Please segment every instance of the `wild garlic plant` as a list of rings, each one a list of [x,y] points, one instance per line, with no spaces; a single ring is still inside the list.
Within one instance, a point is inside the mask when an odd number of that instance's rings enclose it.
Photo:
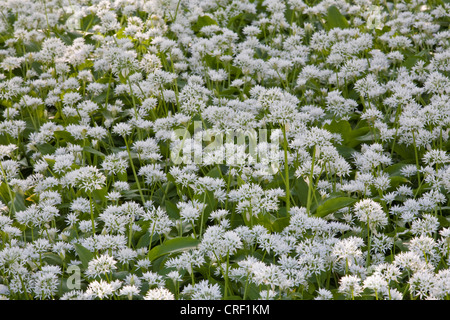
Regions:
[[[378,1],[243,0],[207,1],[11,0],[0,2],[0,298],[15,300],[33,299],[130,300],[218,299],[365,300],[450,299],[450,154],[449,4],[442,0]]]

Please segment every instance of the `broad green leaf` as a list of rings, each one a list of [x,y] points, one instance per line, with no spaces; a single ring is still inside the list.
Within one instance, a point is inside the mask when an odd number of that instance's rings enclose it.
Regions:
[[[297,206],[302,206],[306,207],[307,203],[308,191],[308,185],[305,180],[301,179],[303,178],[298,178],[297,180],[296,178],[292,189],[291,194],[294,198]],[[313,200],[315,198],[320,199],[321,195],[320,194],[317,190],[314,190],[312,196]]]
[[[251,13],[240,13],[238,14],[232,15],[229,19],[227,23],[227,28],[231,30],[237,30],[240,26],[241,28],[244,26],[251,23],[255,19],[256,15],[257,14]]]
[[[345,17],[341,14],[337,7],[333,5],[333,6],[328,7],[327,12],[327,21],[325,27],[326,25],[327,30],[330,30],[334,28],[339,28],[343,29],[349,27],[349,24]]]
[[[370,128],[367,126],[356,129],[353,129],[350,134],[347,138],[346,145],[350,147],[354,147],[361,143],[361,141],[367,141],[362,138],[362,140],[357,139],[360,137],[367,135],[368,132],[369,134]],[[371,137],[370,137],[371,139],[373,138]]]
[[[146,232],[140,237],[136,246],[136,248],[139,248],[148,247],[150,243],[150,232]]]
[[[104,156],[106,155],[101,152],[89,146],[84,146],[83,149],[83,151],[94,154],[95,155],[99,156],[103,158],[106,157]]]
[[[306,206],[307,201],[308,187],[307,183],[302,179],[295,179],[295,183],[292,190],[291,191],[291,195],[292,195],[299,201],[298,205]]]
[[[375,134],[370,131],[365,134],[354,138],[356,139],[356,140],[361,142],[370,141],[375,141],[377,137],[378,139],[380,134],[376,133]]]
[[[346,159],[350,159],[352,158],[354,153],[357,152],[355,149],[347,146],[341,146],[337,145],[336,148],[336,149],[341,156]]]
[[[47,252],[42,255],[42,259],[51,265],[58,265],[62,266],[63,264],[61,257],[54,253],[50,252]]]
[[[95,14],[91,14],[82,18],[80,23],[81,25],[81,29],[85,31],[86,31],[90,30],[93,26],[98,24],[100,21],[100,20]]]
[[[101,203],[105,198],[107,194],[107,189],[106,187],[102,187],[104,188],[96,189],[92,192],[92,195],[94,202],[95,209],[99,207],[99,203]]]
[[[406,184],[411,182],[403,176],[393,176],[391,177],[390,178],[390,187],[392,188],[396,188],[401,184]]]
[[[71,142],[69,143],[74,143],[75,141],[75,139],[68,131],[58,130],[53,132],[54,136],[56,139],[60,139],[66,143]]]
[[[204,15],[199,17],[196,23],[192,26],[192,30],[195,32],[199,32],[200,31],[202,27],[210,25],[217,25],[217,22],[213,19],[210,17],[206,15]]]
[[[384,169],[383,171],[388,174],[392,177],[397,176],[401,176],[401,170],[408,164],[402,163],[396,163],[394,164],[389,166]]]
[[[404,160],[409,160],[415,163],[414,154],[414,148],[411,146],[407,146],[400,144],[396,143],[394,147],[394,152],[398,155]]]
[[[180,237],[165,241],[164,243],[155,247],[149,252],[148,257],[150,261],[152,261],[164,255],[169,254],[176,253],[188,250],[197,248],[200,242],[199,240],[189,237]]]
[[[313,216],[319,217],[323,217],[338,210],[351,205],[357,201],[358,200],[353,198],[347,197],[336,197],[338,198],[333,198],[325,201],[322,205],[318,206],[316,212]]]
[[[194,195],[194,199],[195,199],[202,203],[206,204],[206,206],[203,213],[204,215],[204,222],[205,224],[210,214],[216,207],[217,200],[216,199],[213,192],[208,190],[206,190],[206,191],[200,194],[196,195]]]
[[[250,283],[246,285],[248,286],[247,290],[247,297],[244,298],[251,300],[258,300],[256,299],[260,298],[260,290],[259,290],[257,285],[253,283]]]
[[[53,159],[48,158],[44,157],[44,159],[48,164],[50,167],[53,167],[56,161]]]
[[[437,218],[441,227],[448,228],[450,226],[450,222],[449,222],[448,218],[441,215],[438,215]]]
[[[44,144],[39,144],[36,146],[39,151],[42,155],[53,154],[55,151],[56,149],[57,148],[47,143]]]
[[[288,226],[290,221],[290,217],[281,217],[275,219],[272,224],[273,226],[273,230],[276,232],[281,232]]]
[[[324,124],[323,128],[332,133],[336,133],[341,135],[342,141],[342,145],[346,147],[347,143],[351,141],[352,129],[348,121],[342,121],[344,120],[338,121],[334,120],[329,123],[330,124]]]
[[[421,61],[420,57],[416,56],[412,55],[414,56],[410,56],[403,62],[403,66],[407,68],[407,69],[411,69],[417,62],[420,58]]]
[[[21,192],[15,192],[14,199],[14,204],[16,211],[19,211],[26,210],[25,200],[24,198],[24,194]]]
[[[220,178],[221,176],[221,174],[217,166],[216,166],[210,170],[207,174],[207,176],[214,178]]]
[[[91,261],[94,257],[94,254],[86,248],[83,246],[79,244],[74,244],[75,249],[82,263],[83,268],[87,268],[90,260]]]
[[[129,275],[130,275],[130,271],[119,271],[117,272],[113,272],[113,278],[123,280]]]
[[[408,246],[404,243],[407,242],[402,240],[398,240],[394,242],[395,246],[396,246],[402,251],[408,251]]]
[[[263,214],[259,214],[257,218],[255,217],[253,217],[253,224],[255,224],[255,223],[263,226],[269,230],[269,231],[274,232],[274,223],[276,220],[277,219],[273,214],[269,213],[265,213]]]
[[[6,204],[11,211],[13,208],[12,202],[14,198],[14,203],[15,211],[17,212],[25,210],[26,208],[24,197],[23,193],[19,191],[12,194],[13,199],[11,199],[8,189],[8,187],[4,181],[0,184],[0,200]]]
[[[170,218],[176,220],[180,218],[180,212],[177,206],[171,201],[166,200],[165,203],[165,208],[167,213]]]
[[[324,129],[326,129],[332,133],[339,133],[343,139],[342,146],[350,148],[354,148],[364,140],[364,136],[368,133],[370,129],[366,126],[355,129],[352,129],[348,121],[343,120],[339,121],[333,120],[331,123],[324,125]]]
[[[348,121],[341,120],[339,121],[334,120],[329,123],[324,125],[323,128],[333,133],[337,133],[341,134],[341,135],[344,140],[348,138],[352,129]]]

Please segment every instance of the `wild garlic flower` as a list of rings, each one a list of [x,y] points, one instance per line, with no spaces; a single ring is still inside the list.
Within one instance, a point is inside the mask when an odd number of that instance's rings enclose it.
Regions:
[[[375,232],[377,228],[382,228],[386,226],[388,222],[388,218],[381,205],[371,199],[364,199],[354,204],[354,213],[358,220],[359,220],[370,227],[371,231]]]
[[[159,287],[161,288],[150,289],[146,294],[145,293],[144,300],[173,300],[175,299],[173,293],[172,293],[167,289],[163,287]]]
[[[96,189],[100,189],[105,186],[106,181],[106,177],[101,173],[97,167],[91,166],[87,166],[79,169],[76,169],[67,173],[64,178],[71,187],[78,188],[88,193],[90,193]]]

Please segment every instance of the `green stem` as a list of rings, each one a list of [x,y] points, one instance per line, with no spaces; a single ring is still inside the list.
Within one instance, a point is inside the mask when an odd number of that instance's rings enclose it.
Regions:
[[[366,262],[366,268],[369,267],[370,263],[370,257],[371,243],[371,239],[370,232],[369,221],[367,224],[368,241],[367,257]]]
[[[422,184],[421,183],[420,174],[419,168],[420,169],[418,154],[416,143],[416,141],[414,131],[412,131],[413,140],[415,156],[416,164],[417,173],[418,185]]]
[[[202,234],[203,227],[204,221],[204,208],[206,207],[203,207],[203,209],[201,213],[201,219],[200,224],[199,235],[201,238]],[[203,201],[203,203],[207,203],[206,202],[207,191],[205,190]]]
[[[142,203],[143,205],[145,202],[144,196],[143,194],[138,177],[137,176],[136,171],[134,166],[132,157],[128,142],[126,137],[124,137],[124,142],[125,140],[126,147],[130,162],[134,177],[137,184],[138,190],[139,191]]]
[[[148,259],[150,259],[150,254],[152,242],[153,237],[156,224],[156,222],[153,222],[153,225],[150,237],[149,247],[148,254]]]
[[[94,213],[92,197],[91,193],[89,193],[90,206],[90,210],[92,226],[93,234],[95,234],[96,233],[94,219]]]
[[[314,146],[313,149],[312,159],[311,166],[311,171],[309,177],[308,191],[307,200],[307,213],[310,214],[311,200],[312,191],[313,187],[313,176],[315,160],[316,146]]]
[[[283,145],[284,153],[284,160],[285,178],[286,198],[286,210],[287,214],[289,214],[290,208],[290,195],[289,174],[288,154],[287,150],[288,144],[286,134],[286,125],[284,125],[283,128],[283,137],[284,141]]]
[[[10,186],[8,185],[6,173],[4,170],[1,159],[0,161],[0,168],[2,172],[2,174],[5,180],[5,184],[7,188],[8,193],[10,198],[12,209],[14,212],[14,213],[16,212],[15,203],[15,197],[12,192]],[[9,217],[11,217],[11,213],[12,211],[10,209],[9,213]]]
[[[131,248],[132,242],[132,228],[133,220],[133,216],[130,217],[129,232],[128,247]]]

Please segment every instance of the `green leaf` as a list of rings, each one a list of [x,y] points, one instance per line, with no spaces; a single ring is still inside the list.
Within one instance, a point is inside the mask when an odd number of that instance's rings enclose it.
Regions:
[[[395,246],[396,246],[402,251],[408,251],[408,247],[409,246],[405,245],[405,241],[403,241],[399,239],[400,240],[398,240],[394,242]]]
[[[89,261],[90,261],[94,258],[94,254],[86,248],[83,246],[79,244],[74,244],[75,249],[82,263],[82,265],[85,269],[88,267]]]
[[[408,161],[409,160],[412,162],[410,163],[415,163],[414,156],[414,148],[411,146],[406,146],[402,144],[398,144],[397,142],[394,147],[394,152],[398,155],[404,160]]]
[[[106,157],[104,156],[106,155],[101,152],[89,146],[84,146],[83,149],[83,151],[94,154],[95,155],[99,156],[103,158]]]
[[[299,205],[306,206],[307,202],[308,186],[306,182],[302,179],[295,179],[295,183],[291,192],[292,195],[299,201]]]
[[[57,130],[53,132],[55,139],[60,139],[66,143],[68,142],[73,143],[75,142],[75,138],[67,131]]]
[[[347,146],[341,146],[337,145],[336,148],[336,149],[341,156],[347,160],[352,158],[354,153],[357,152],[355,149]]]
[[[343,121],[345,120],[338,121],[334,120],[329,123],[330,124],[326,124],[322,127],[332,133],[339,133],[341,136],[343,140],[343,144],[345,145],[351,134],[352,129],[348,121]]]
[[[189,237],[180,237],[165,241],[164,243],[153,248],[149,253],[148,257],[150,261],[152,261],[164,255],[185,251],[191,249],[195,249],[199,245],[200,241],[196,239]]]
[[[401,176],[401,170],[408,164],[404,163],[396,163],[394,164],[389,166],[384,169],[383,171],[391,176],[391,177],[396,176]]]
[[[380,137],[378,133],[373,134],[372,132],[367,132],[366,134],[356,137],[356,140],[362,142],[369,141],[373,141]]]
[[[165,203],[165,208],[168,215],[171,219],[176,220],[180,218],[180,212],[177,206],[172,202],[168,200],[166,200]]]
[[[336,197],[338,198],[333,198],[325,201],[322,205],[318,206],[318,207],[314,216],[319,217],[323,217],[338,210],[351,205],[357,201],[358,200],[353,198],[347,197]]]
[[[390,188],[396,189],[400,184],[406,184],[411,182],[403,176],[393,176],[391,177],[390,178]]]
[[[420,58],[417,56],[412,55],[414,56],[410,56],[403,62],[403,66],[407,68],[407,69],[411,69],[417,62]]]
[[[143,234],[143,235],[139,237],[138,244],[137,242],[136,248],[139,248],[148,247],[150,243],[150,232],[148,231]]]
[[[8,187],[5,182],[0,182],[0,200],[2,200],[8,207],[11,211],[13,208],[12,202],[14,198],[14,202],[15,212],[26,210],[26,207],[23,192],[19,191],[12,194],[13,199],[11,199],[8,189]]]
[[[333,5],[333,6],[328,7],[327,12],[327,22],[325,26],[328,30],[330,30],[334,28],[339,28],[343,29],[349,27],[349,24],[345,17],[342,15],[337,7]]]
[[[264,213],[266,214],[260,215],[258,216],[257,221],[258,224],[262,225],[268,229],[273,232],[280,232],[289,224],[290,218],[285,216],[286,217],[280,217],[278,218],[272,214],[268,213]]]
[[[246,299],[253,300],[255,300],[259,298],[260,296],[260,290],[259,290],[257,285],[253,283],[249,283],[251,284],[248,284],[247,292],[247,296]]]
[[[219,170],[217,166],[213,167],[207,174],[207,176],[214,178],[220,178],[221,176],[221,172]]]
[[[26,208],[24,196],[23,192],[19,191],[15,193],[14,200],[14,204],[16,211],[21,211],[26,210]]]
[[[290,217],[281,217],[275,219],[272,224],[273,226],[273,230],[276,232],[281,232],[288,226],[290,221]]]
[[[80,23],[81,25],[81,29],[87,31],[91,29],[91,27],[99,23],[100,21],[100,20],[95,14],[91,14],[82,18]]]
[[[331,123],[324,125],[324,128],[332,133],[339,133],[343,139],[342,144],[343,147],[354,148],[365,139],[359,140],[370,131],[370,128],[367,126],[355,129],[352,129],[348,121],[341,120],[339,121],[333,120]],[[345,151],[352,151],[350,150],[342,150]]]
[[[128,271],[116,271],[118,272],[113,272],[113,278],[116,279],[124,280],[129,274],[130,276],[130,272]]]
[[[199,17],[196,23],[192,26],[192,30],[195,32],[199,32],[200,31],[202,27],[210,25],[217,25],[218,23],[213,19],[209,16],[205,15]]]
[[[39,144],[36,146],[39,151],[42,155],[53,154],[55,151],[56,149],[57,148],[47,143],[44,144]]]
[[[450,222],[449,222],[448,218],[444,217],[445,216],[438,215],[437,217],[440,225],[441,227],[448,228],[450,226]]]
[[[360,139],[360,137],[364,137],[368,132],[369,134],[370,128],[367,126],[356,129],[353,129],[350,134],[347,138],[346,143],[346,145],[350,147],[354,147],[361,143],[361,141],[367,141],[363,139],[365,138]],[[372,136],[370,136],[370,139],[372,139]]]
[[[209,217],[211,212],[215,209],[217,205],[217,201],[212,191],[207,190],[200,194],[194,195],[194,199],[195,199],[202,203],[206,204],[206,207],[204,208],[203,215],[203,223],[205,224]]]
[[[47,252],[42,255],[43,257],[42,259],[51,265],[58,265],[62,266],[63,264],[61,257],[54,253],[50,252]]]

